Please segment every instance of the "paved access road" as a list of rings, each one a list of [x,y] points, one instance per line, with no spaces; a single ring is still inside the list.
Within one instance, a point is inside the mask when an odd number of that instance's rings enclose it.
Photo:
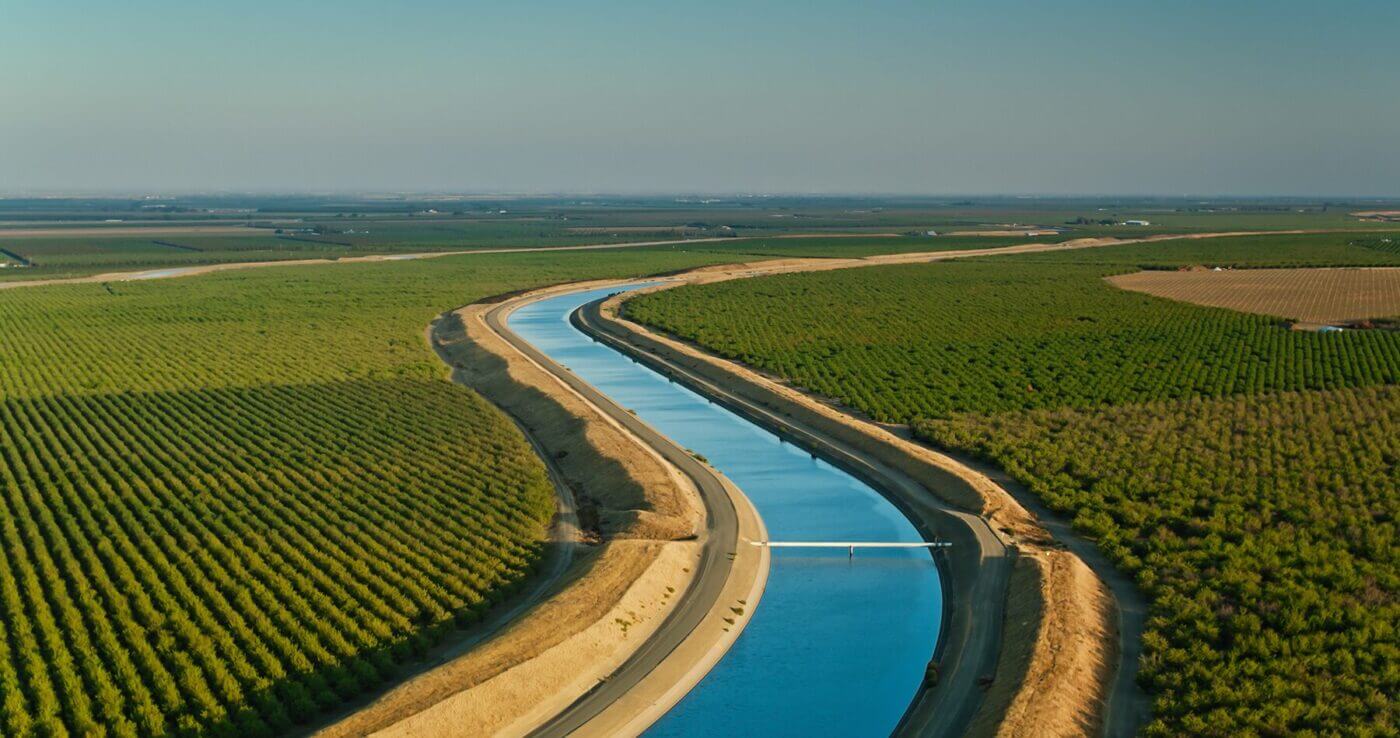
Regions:
[[[738,546],[738,524],[736,512],[730,497],[714,471],[645,423],[512,332],[506,323],[509,313],[531,298],[505,303],[486,312],[485,319],[489,328],[534,362],[560,380],[659,454],[692,480],[699,492],[707,514],[706,530],[702,540],[702,554],[692,582],[658,630],[612,675],[537,730],[531,735],[546,737],[568,735],[599,714],[643,679],[689,636],[717,604],[730,573],[732,562],[729,556]]]

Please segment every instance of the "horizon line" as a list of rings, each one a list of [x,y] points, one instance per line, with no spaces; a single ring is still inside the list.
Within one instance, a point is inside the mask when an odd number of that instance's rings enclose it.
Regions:
[[[1400,193],[1390,195],[1330,193],[1194,193],[1112,192],[1052,193],[1036,192],[946,192],[852,191],[847,192],[650,190],[644,191],[579,191],[563,190],[558,191],[366,189],[228,189],[193,189],[69,190],[47,189],[0,191],[0,201],[33,199],[46,200],[83,200],[258,196],[263,197],[348,197],[368,199],[455,198],[481,200],[495,198],[530,199],[575,198],[703,198],[758,199],[791,198],[822,199],[858,198],[869,199],[959,199],[982,198],[1037,200],[1063,200],[1112,198],[1150,200],[1261,200],[1328,201],[1342,200],[1400,201]]]

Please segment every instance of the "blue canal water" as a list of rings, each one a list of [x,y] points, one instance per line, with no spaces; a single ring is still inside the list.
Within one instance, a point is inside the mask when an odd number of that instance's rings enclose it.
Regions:
[[[733,648],[683,700],[648,731],[647,736],[886,736],[895,727],[916,691],[935,646],[941,618],[941,591],[936,566],[924,549],[858,550],[852,560],[844,549],[773,549],[770,577],[762,600]],[[891,503],[858,479],[802,450],[577,331],[567,320],[573,309],[619,289],[612,288],[558,296],[517,309],[508,320],[513,331],[682,446],[699,453],[743,490],[761,515],[772,540],[919,541],[917,530]]]

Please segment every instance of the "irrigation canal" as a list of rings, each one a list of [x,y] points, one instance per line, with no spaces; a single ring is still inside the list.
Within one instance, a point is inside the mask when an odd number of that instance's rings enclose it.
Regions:
[[[851,557],[845,547],[774,547],[768,583],[760,607],[741,616],[752,619],[732,649],[688,695],[648,731],[647,736],[776,735],[831,736],[885,736],[896,726],[919,686],[936,643],[942,610],[940,576],[926,547],[873,547]],[[682,446],[697,452],[737,484],[753,502],[774,541],[877,541],[919,543],[919,533],[894,505],[861,481],[716,404],[584,335],[570,324],[569,315],[580,306],[617,291],[617,287],[561,295],[522,306],[509,317],[510,329]]]

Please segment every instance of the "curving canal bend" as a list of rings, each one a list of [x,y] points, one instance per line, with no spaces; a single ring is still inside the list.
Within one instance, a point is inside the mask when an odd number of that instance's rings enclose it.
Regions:
[[[837,736],[887,736],[898,724],[920,684],[936,643],[943,609],[938,571],[929,553],[921,549],[864,549],[850,558],[844,549],[773,549],[768,584],[761,603],[735,645],[694,690],[648,731],[647,736],[772,735]],[[701,455],[743,489],[763,519],[772,540],[920,541],[919,533],[895,506],[868,485],[720,406],[584,335],[569,323],[569,315],[580,306],[619,290],[610,288],[561,295],[520,307],[509,318],[510,329],[682,446]]]

